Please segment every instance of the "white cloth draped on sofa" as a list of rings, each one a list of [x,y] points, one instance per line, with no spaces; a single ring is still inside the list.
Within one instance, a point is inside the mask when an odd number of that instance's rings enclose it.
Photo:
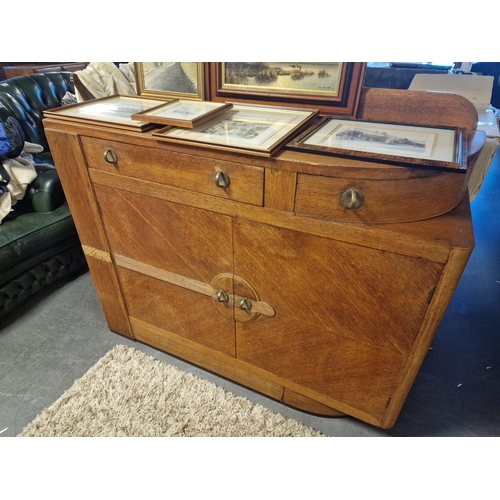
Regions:
[[[0,196],[0,224],[5,217],[11,212],[12,208],[19,200],[23,199],[28,185],[37,178],[37,172],[35,168],[32,153],[39,153],[43,151],[43,147],[37,144],[25,142],[23,151],[19,157],[12,159],[5,158],[1,160],[2,164],[10,179],[7,185],[7,192]]]
[[[100,98],[118,94],[125,95],[136,95],[135,78],[135,74],[133,70],[133,63],[121,64],[119,69],[113,62],[91,62],[85,69],[75,72],[81,82],[90,93],[96,98]],[[75,88],[78,101],[81,102],[84,100]]]

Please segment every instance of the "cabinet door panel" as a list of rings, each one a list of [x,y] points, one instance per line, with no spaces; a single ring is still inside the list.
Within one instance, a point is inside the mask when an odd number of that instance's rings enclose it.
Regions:
[[[232,230],[230,217],[134,193],[124,191],[100,185],[94,185],[102,212],[112,252],[189,278],[208,283],[218,274],[232,272]]]
[[[262,300],[272,305],[277,312],[274,318],[259,317],[255,322],[237,323],[237,357],[305,387],[373,414],[384,409],[397,380],[398,375],[409,353],[434,288],[442,271],[442,265],[426,261],[260,224],[236,220],[234,226],[235,256],[235,274],[250,282]]]
[[[210,297],[124,268],[118,267],[118,273],[125,299],[128,312],[130,316],[168,331],[233,357],[235,353],[234,343],[234,323],[232,319],[221,314]]]
[[[150,197],[103,186],[96,184],[95,189],[101,209],[112,254],[116,257],[116,262],[120,264],[124,257],[160,270],[165,270],[180,278],[189,278],[208,285],[215,276],[224,272],[232,272],[232,237],[231,218]],[[226,317],[218,311],[211,297],[165,281],[160,273],[149,276],[117,265],[118,274],[129,316],[136,318],[234,357],[234,323],[232,317]]]

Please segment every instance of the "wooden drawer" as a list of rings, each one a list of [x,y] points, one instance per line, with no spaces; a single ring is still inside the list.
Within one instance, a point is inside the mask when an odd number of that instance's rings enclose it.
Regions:
[[[201,157],[153,148],[139,146],[113,141],[83,137],[81,139],[88,167],[122,174],[126,176],[143,179],[175,187],[259,206],[263,206],[264,176],[264,168]],[[216,185],[214,176],[217,171],[225,171],[229,178],[229,185],[225,188]],[[108,163],[103,156],[108,149],[113,150],[117,159],[116,163]]]
[[[466,192],[468,175],[460,173],[452,173],[429,170],[427,175],[423,176],[389,180],[352,179],[303,174],[298,175],[295,203],[295,210],[297,214],[340,222],[381,223],[407,222],[422,220],[441,215],[455,208],[462,200]],[[362,202],[358,207],[346,208],[341,201],[345,192],[348,201],[351,190],[361,194]]]

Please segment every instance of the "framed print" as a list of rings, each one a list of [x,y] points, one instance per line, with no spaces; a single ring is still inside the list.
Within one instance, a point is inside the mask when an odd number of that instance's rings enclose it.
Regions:
[[[143,96],[149,96],[171,98],[179,98],[203,100],[205,96],[205,74],[204,63],[196,62],[134,62],[136,78],[137,94]]]
[[[366,63],[336,62],[222,62],[218,63],[210,63],[210,100],[218,101],[229,100],[237,102],[250,102],[262,104],[276,104],[286,106],[316,108],[323,112],[328,112],[342,115],[353,116],[356,112],[361,90]]]
[[[172,102],[162,104],[147,111],[138,113],[132,116],[132,119],[151,123],[176,126],[187,128],[193,128],[232,108],[232,103],[218,103],[207,101],[196,101],[179,99]]]
[[[323,118],[318,126],[305,132],[286,146],[290,149],[351,157],[365,158],[401,164],[429,166],[461,170],[466,170],[466,144],[464,138],[465,131],[457,128],[428,127],[327,118]]]
[[[285,108],[239,104],[235,104],[230,110],[207,122],[193,129],[167,128],[151,134],[156,138],[164,141],[239,152],[261,156],[272,156],[291,135],[297,132],[311,119],[318,114],[318,110]]]
[[[155,124],[133,120],[132,116],[158,106],[160,101],[156,99],[148,98],[148,99],[135,96],[126,96],[116,95],[61,107],[45,111],[43,116],[54,116],[72,121],[83,121],[106,125],[129,130],[143,131],[152,128]]]

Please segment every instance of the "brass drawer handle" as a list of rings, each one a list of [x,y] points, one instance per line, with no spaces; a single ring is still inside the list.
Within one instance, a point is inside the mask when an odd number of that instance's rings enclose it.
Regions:
[[[116,153],[111,149],[107,148],[104,154],[104,158],[106,162],[113,164],[116,164],[118,160]]]
[[[240,309],[246,311],[250,310],[252,308],[252,304],[250,300],[247,298],[241,298],[238,303]]]
[[[219,170],[215,172],[214,177],[214,181],[216,186],[222,188],[226,188],[228,187],[230,183],[230,179],[228,175],[225,171]]]
[[[360,207],[364,203],[364,198],[360,191],[353,189],[349,189],[342,194],[341,199],[341,203],[344,208],[349,209],[355,209]]]
[[[229,297],[226,291],[222,290],[218,290],[216,293],[216,298],[218,302],[225,303],[229,301]]]

